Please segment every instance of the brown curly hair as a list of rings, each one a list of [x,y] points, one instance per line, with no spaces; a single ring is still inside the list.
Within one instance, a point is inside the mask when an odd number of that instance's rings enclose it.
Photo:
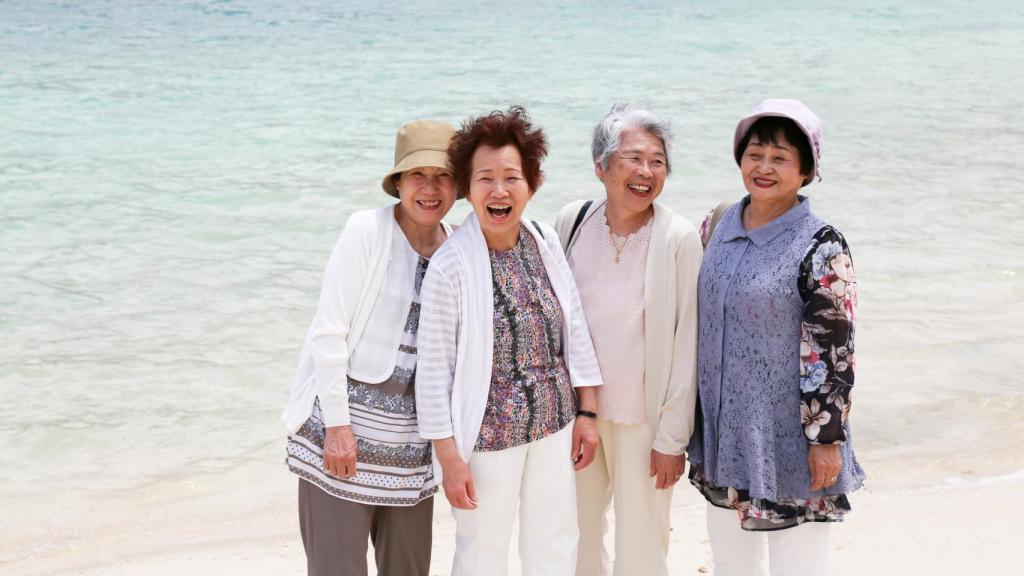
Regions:
[[[540,167],[548,152],[548,145],[546,137],[541,129],[532,125],[529,115],[522,106],[512,106],[506,111],[497,110],[485,115],[470,119],[463,123],[460,130],[456,133],[448,150],[449,161],[452,167],[456,188],[460,198],[468,195],[473,156],[477,148],[482,145],[498,148],[511,144],[517,148],[522,158],[522,171],[530,191],[535,192],[542,182],[543,173]]]

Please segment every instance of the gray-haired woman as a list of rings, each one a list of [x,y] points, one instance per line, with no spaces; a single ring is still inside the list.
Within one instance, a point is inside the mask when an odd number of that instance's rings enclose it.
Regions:
[[[605,385],[597,389],[599,446],[593,464],[576,474],[580,537],[577,576],[607,575],[613,573],[608,552],[602,549],[609,505],[614,500],[616,524],[614,574],[668,575],[669,513],[673,488],[683,472],[686,446],[692,431],[696,390],[696,286],[703,248],[694,225],[656,201],[670,172],[672,135],[669,123],[638,104],[616,104],[595,128],[592,149],[595,172],[604,187],[603,199],[570,204],[561,211],[556,226],[576,281]]]
[[[414,390],[419,310],[419,291],[431,257],[452,230],[441,221],[457,198],[446,152],[455,129],[447,123],[420,120],[403,126],[396,137],[395,165],[382,181],[383,190],[400,201],[374,210],[358,211],[349,217],[327,265],[317,310],[307,337],[284,417],[288,432],[287,465],[298,477],[300,525],[310,576],[355,576],[367,574],[367,539],[373,540],[378,573],[427,576],[430,561],[433,494],[438,490],[431,464],[431,447],[418,433]]]

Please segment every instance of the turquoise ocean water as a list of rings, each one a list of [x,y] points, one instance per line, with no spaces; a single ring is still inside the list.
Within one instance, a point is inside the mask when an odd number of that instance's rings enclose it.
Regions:
[[[661,199],[694,221],[724,198],[738,198],[743,190],[730,151],[734,123],[763,97],[800,97],[825,120],[824,181],[807,189],[816,210],[843,230],[851,244],[860,282],[859,370],[854,419],[860,450],[874,458],[966,451],[1020,422],[1024,398],[1024,244],[1017,231],[1024,221],[1024,178],[1015,161],[1024,151],[1024,13],[1020,2],[693,2],[363,2],[0,0],[0,483],[6,500],[49,491],[122,489],[195,473],[216,473],[253,459],[283,459],[283,428],[278,418],[317,295],[322,266],[348,213],[387,201],[377,182],[391,164],[394,131],[406,120],[431,117],[454,121],[518,102],[548,131],[552,145],[545,183],[530,206],[529,216],[550,221],[561,204],[602,193],[589,161],[589,135],[595,123],[614,101],[643,100],[674,121],[678,135],[675,170]]]

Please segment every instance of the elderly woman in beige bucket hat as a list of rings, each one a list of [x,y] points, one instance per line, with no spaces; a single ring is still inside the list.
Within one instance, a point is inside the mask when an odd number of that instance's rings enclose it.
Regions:
[[[397,133],[394,166],[383,178],[382,189],[399,202],[350,214],[327,263],[319,303],[305,341],[284,418],[288,432],[287,465],[298,477],[300,528],[307,556],[308,575],[367,575],[367,539],[373,540],[378,574],[427,575],[430,561],[433,494],[437,491],[430,444],[419,436],[414,395],[420,287],[431,257],[452,231],[442,220],[457,199],[447,151],[455,129],[444,121],[424,120],[406,124]]]

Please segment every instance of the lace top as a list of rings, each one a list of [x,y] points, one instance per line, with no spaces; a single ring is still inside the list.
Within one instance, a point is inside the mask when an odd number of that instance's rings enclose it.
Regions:
[[[646,421],[645,368],[645,286],[648,248],[651,240],[653,217],[632,234],[625,237],[612,234],[607,223],[604,203],[582,226],[568,260],[574,275],[597,355],[604,383],[597,391],[599,418],[621,424],[638,424]]]
[[[748,232],[742,227],[741,214],[750,199],[729,208],[708,243],[699,284],[699,420],[690,446],[691,480],[713,504],[739,508],[744,529],[779,529],[809,520],[838,520],[850,508],[845,494],[860,487],[865,476],[854,454],[848,419],[855,371],[854,336],[856,281],[848,246],[840,233],[810,212],[810,201],[802,197],[797,205],[768,224]],[[810,492],[807,447],[813,443],[839,443],[844,464],[835,485],[820,492]]]

